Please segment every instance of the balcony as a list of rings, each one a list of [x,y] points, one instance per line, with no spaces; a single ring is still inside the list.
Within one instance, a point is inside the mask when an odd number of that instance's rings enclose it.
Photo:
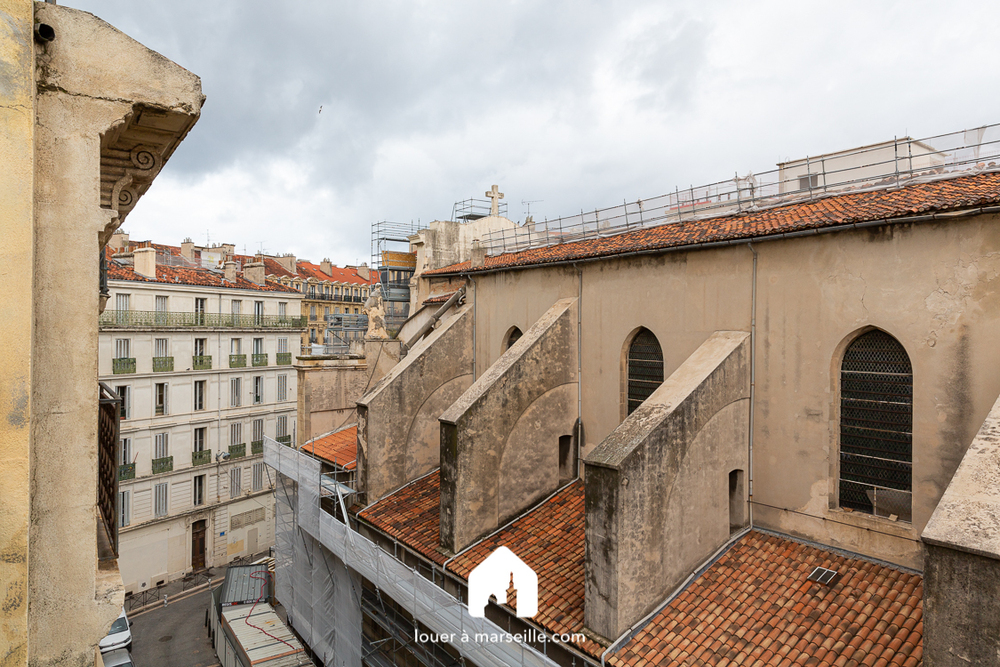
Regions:
[[[166,457],[152,459],[152,472],[154,475],[173,471],[173,456],[168,456]]]
[[[134,311],[107,310],[99,316],[99,326],[109,328],[189,328],[194,327],[217,328],[261,328],[300,329],[306,326],[306,319],[301,316],[262,315],[248,314],[230,314],[189,312]]]
[[[289,365],[292,363],[291,358],[292,356],[290,352],[277,352],[276,355],[276,365]]]
[[[172,372],[174,369],[174,358],[172,357],[153,357],[152,362],[153,372]]]
[[[118,394],[104,383],[99,383],[99,394],[97,422],[97,474],[96,485],[97,505],[101,520],[98,530],[98,559],[104,561],[116,559],[118,555],[118,515],[117,511],[119,474],[120,470],[116,464],[121,455],[120,432],[120,412],[122,401]]]
[[[197,466],[211,463],[212,459],[212,453],[210,449],[195,451],[192,452],[192,466]]]
[[[209,355],[192,356],[192,366],[193,370],[212,370],[212,356]]]
[[[246,443],[241,443],[239,444],[234,444],[229,446],[228,451],[231,459],[242,458],[246,456]]]
[[[252,356],[252,367],[261,367],[268,366],[268,353],[253,353]]]
[[[136,358],[117,358],[112,360],[113,362],[113,374],[134,374],[136,371]]]
[[[276,439],[278,442],[286,445],[291,446],[291,435],[284,435],[282,436],[277,436]]]
[[[264,440],[256,440],[251,442],[251,454],[253,455],[262,454],[263,452]]]
[[[229,368],[245,368],[247,364],[247,354],[231,354],[229,357]]]
[[[135,470],[135,463],[130,463],[128,464],[120,465],[118,471],[118,477],[119,481],[129,480],[134,479],[136,475]]]

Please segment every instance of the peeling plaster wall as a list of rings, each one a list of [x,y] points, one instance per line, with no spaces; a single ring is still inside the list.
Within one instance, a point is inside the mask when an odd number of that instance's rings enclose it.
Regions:
[[[730,537],[730,504],[729,473],[734,470],[747,471],[750,370],[749,333],[717,331],[595,450],[585,459],[586,539],[585,624],[590,630],[612,640],[644,616]]]
[[[33,258],[34,238],[33,215],[34,165],[34,54],[32,38],[33,3],[29,0],[0,0],[0,153],[3,157],[3,170],[0,174],[0,273],[3,285],[2,300],[4,317],[0,319],[0,413],[0,467],[3,479],[0,500],[0,627],[0,663],[5,666],[26,665],[28,657],[28,556],[30,427],[33,408],[31,397],[33,314]]]
[[[577,368],[577,298],[560,299],[441,416],[441,487],[440,532],[442,546],[456,553],[476,539],[490,531],[557,488],[559,480],[558,444],[561,435],[572,435],[576,418]]]
[[[203,101],[199,79],[87,13],[51,4],[35,3],[36,20],[54,27],[56,40],[37,48],[34,187],[35,198],[32,368],[30,569],[29,574],[28,665],[93,665],[93,648],[119,613],[124,593],[117,567],[98,570],[96,554],[97,521],[96,500],[97,459],[98,259],[102,243],[118,224],[114,211],[99,208],[101,135],[131,115],[136,104],[196,118]]]
[[[395,365],[379,383],[358,401],[358,477],[359,491],[367,494],[367,501],[371,503],[406,483],[439,466],[439,433],[436,420],[472,382],[472,315],[470,306],[464,306],[442,320],[438,327],[412,348],[401,362]]]

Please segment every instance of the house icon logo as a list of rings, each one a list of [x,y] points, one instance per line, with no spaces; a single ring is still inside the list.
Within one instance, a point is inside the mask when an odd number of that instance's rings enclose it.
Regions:
[[[470,572],[468,579],[469,612],[472,617],[485,618],[485,608],[492,594],[501,604],[507,600],[507,590],[513,577],[514,587],[517,591],[517,601],[516,616],[521,617],[532,617],[537,613],[538,591],[538,579],[536,573],[508,548],[501,545],[489,555],[486,559]]]

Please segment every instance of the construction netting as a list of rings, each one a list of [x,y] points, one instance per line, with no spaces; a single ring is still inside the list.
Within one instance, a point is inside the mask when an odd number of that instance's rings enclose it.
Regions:
[[[535,666],[553,666],[557,664],[530,646],[514,641],[495,641],[507,633],[489,620],[471,617],[466,605],[328,513],[320,510],[320,465],[311,457],[265,437],[265,462],[278,472],[276,586],[279,601],[288,609],[292,624],[318,656],[329,656],[325,665],[361,665],[361,576],[434,633],[453,636],[455,640],[449,643],[467,660],[482,667]],[[350,619],[330,618],[350,615]],[[477,642],[477,638],[493,638]]]

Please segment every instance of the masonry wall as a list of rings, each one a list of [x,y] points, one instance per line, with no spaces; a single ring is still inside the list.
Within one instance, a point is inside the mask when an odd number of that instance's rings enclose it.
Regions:
[[[753,513],[756,524],[911,567],[921,567],[919,535],[975,433],[1000,391],[1000,252],[1000,226],[993,214],[975,217],[843,232],[754,244],[759,256],[757,274],[756,398],[754,425]],[[613,431],[623,419],[624,346],[638,326],[652,330],[663,349],[665,377],[670,375],[715,330],[750,331],[754,255],[746,245],[476,275],[467,298],[478,301],[474,307],[477,377],[499,357],[511,325],[526,331],[558,298],[580,295],[582,411],[585,439],[584,456]],[[874,326],[898,338],[910,357],[914,375],[913,444],[913,523],[908,523],[840,510],[836,498],[839,452],[839,369],[844,348],[857,334]]]

